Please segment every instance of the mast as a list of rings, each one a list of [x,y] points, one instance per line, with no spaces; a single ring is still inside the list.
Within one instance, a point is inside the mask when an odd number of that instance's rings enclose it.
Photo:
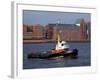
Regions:
[[[59,31],[57,36],[59,37],[57,38],[58,44],[59,44],[61,40],[60,33]]]

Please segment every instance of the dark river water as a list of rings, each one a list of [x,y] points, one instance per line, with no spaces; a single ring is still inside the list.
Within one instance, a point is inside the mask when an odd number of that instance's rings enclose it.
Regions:
[[[90,42],[82,42],[84,43],[80,42],[74,43],[75,42],[70,42],[69,45],[70,45],[70,49],[72,49],[77,48],[79,51],[78,56],[79,57],[75,59],[63,58],[49,59],[27,59],[27,55],[32,52],[36,52],[47,51],[51,49],[55,48],[55,45],[57,44],[53,43],[46,43],[32,44],[23,44],[23,69],[32,69],[47,68],[53,68],[64,67],[68,67],[83,66],[90,66],[91,64],[91,57]]]

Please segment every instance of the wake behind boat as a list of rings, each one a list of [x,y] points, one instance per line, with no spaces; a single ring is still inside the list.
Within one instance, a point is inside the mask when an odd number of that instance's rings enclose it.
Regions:
[[[47,59],[57,57],[69,57],[74,58],[78,56],[78,50],[76,49],[70,50],[70,48],[67,42],[65,41],[61,41],[60,34],[60,33],[59,31],[57,38],[57,43],[55,49],[49,50],[45,52],[39,52],[33,53],[35,52],[28,54],[27,58],[28,56],[29,60],[30,58],[34,58]]]

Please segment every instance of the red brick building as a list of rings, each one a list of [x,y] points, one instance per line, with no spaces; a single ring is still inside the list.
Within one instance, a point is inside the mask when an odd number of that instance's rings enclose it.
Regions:
[[[46,25],[45,28],[45,38],[48,39],[52,39],[54,34],[53,33],[53,27],[48,25]]]
[[[57,35],[60,30],[61,38],[62,40],[71,41],[85,41],[90,40],[90,32],[91,34],[90,27],[89,23],[90,24],[89,22],[88,24],[83,20],[85,19],[81,19],[80,21],[80,25],[78,26],[75,24],[49,24],[45,27],[50,27],[51,28],[52,26],[52,32],[51,29],[49,33],[49,30],[47,31],[48,33],[49,34],[51,35],[46,35],[49,37],[53,39],[54,40],[58,39],[57,38]]]
[[[44,36],[44,27],[38,24],[39,25],[23,25],[23,39],[37,39],[44,38],[45,34]]]
[[[43,26],[38,24],[36,25],[23,25],[23,39],[43,39],[41,38],[46,39],[51,39],[56,41],[58,32],[60,32],[61,38],[62,40],[71,41],[88,41],[86,40],[90,41],[91,36],[90,33],[91,35],[90,25],[91,27],[90,22],[85,22],[84,19],[81,19],[79,23],[79,25],[73,24],[49,24],[44,27]]]

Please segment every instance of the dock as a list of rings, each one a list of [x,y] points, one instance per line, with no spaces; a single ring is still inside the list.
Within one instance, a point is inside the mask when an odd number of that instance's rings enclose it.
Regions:
[[[44,40],[23,40],[24,45],[25,44],[30,43],[48,43],[57,42],[57,41],[50,39],[46,39]],[[89,40],[83,40],[79,41],[75,40],[77,41],[73,40],[75,41],[66,41],[70,43],[71,42],[77,42],[75,43],[82,42],[82,43],[85,42],[83,43],[88,42],[92,42]]]
[[[44,43],[55,42],[54,40],[23,40],[23,43]]]

